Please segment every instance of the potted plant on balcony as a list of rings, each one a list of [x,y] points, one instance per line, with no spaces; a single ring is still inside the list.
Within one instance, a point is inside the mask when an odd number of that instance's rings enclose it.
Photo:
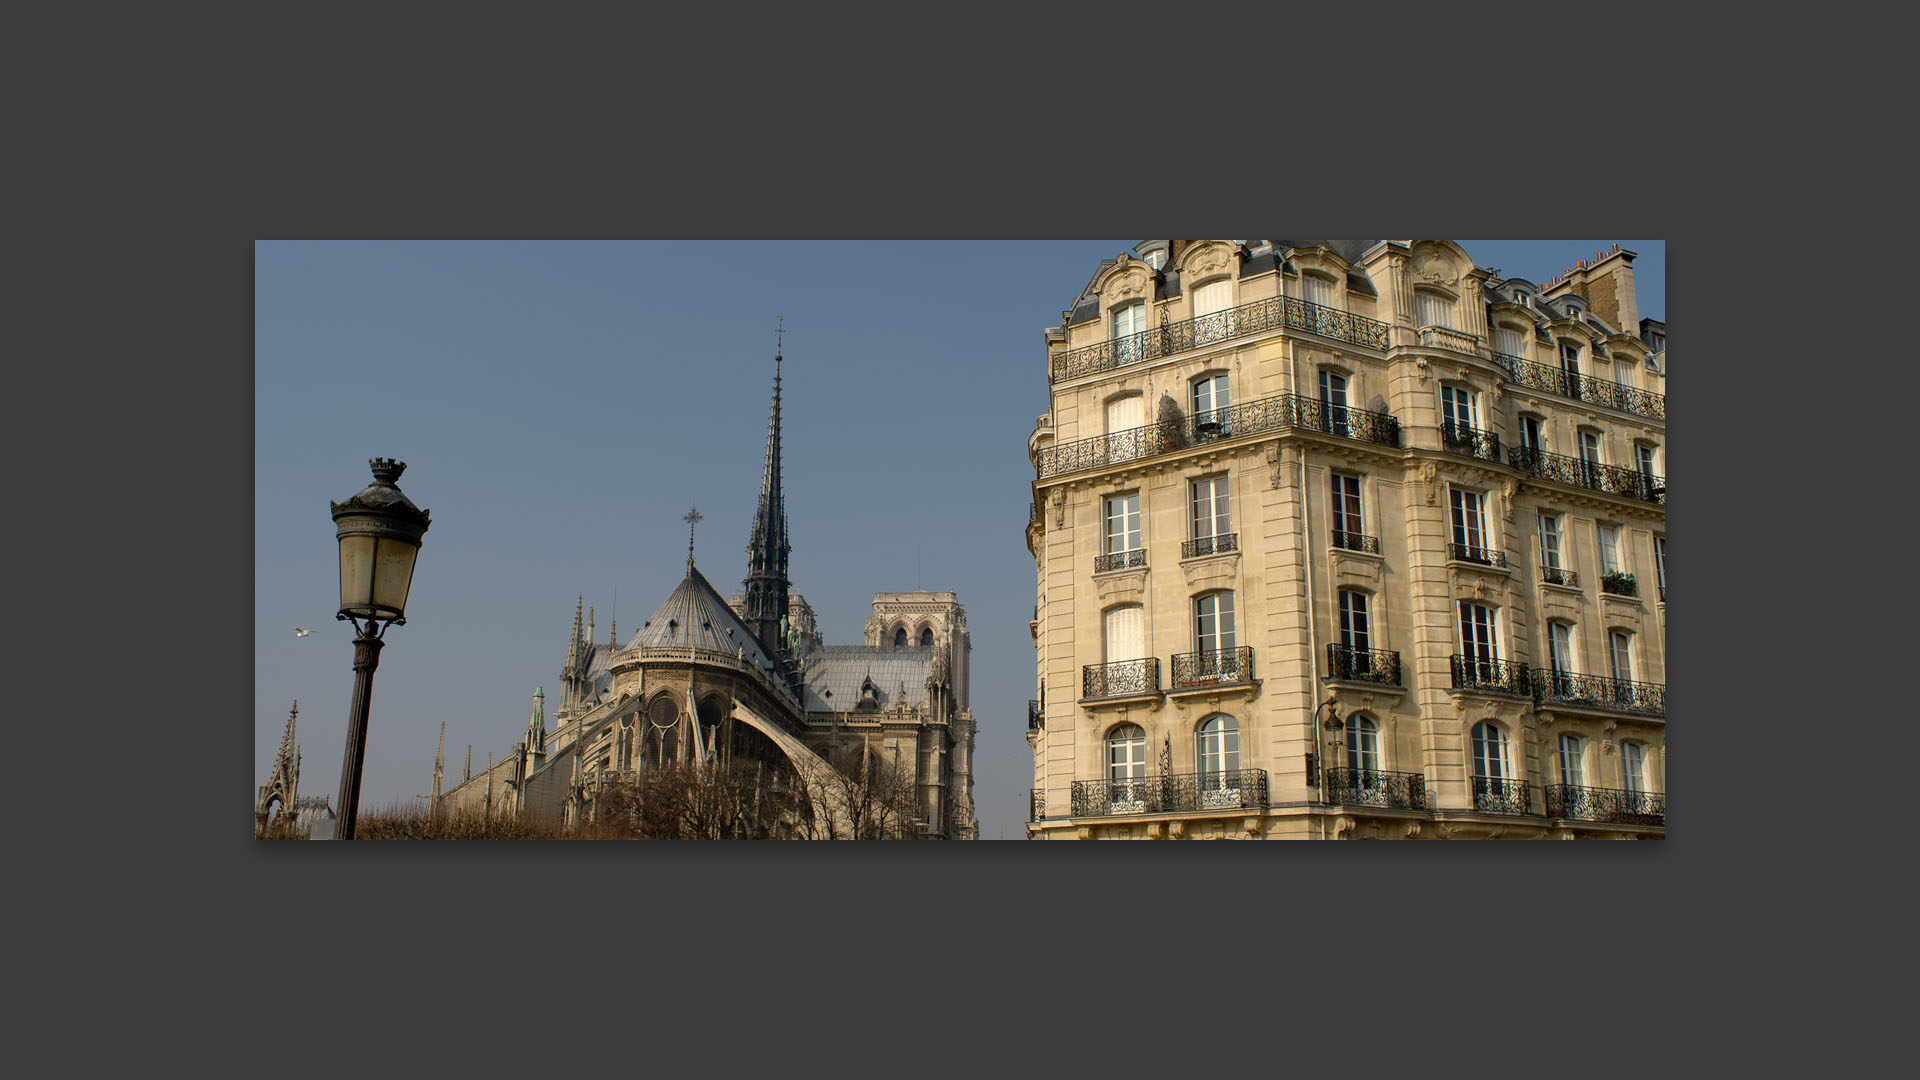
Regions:
[[[1185,445],[1183,415],[1182,411],[1176,401],[1170,395],[1164,394],[1159,402],[1157,423],[1160,430],[1162,452],[1170,452],[1180,449]]]
[[[1630,596],[1636,596],[1636,581],[1633,574],[1619,571],[1608,571],[1602,575],[1602,581],[1603,591],[1617,595]]]

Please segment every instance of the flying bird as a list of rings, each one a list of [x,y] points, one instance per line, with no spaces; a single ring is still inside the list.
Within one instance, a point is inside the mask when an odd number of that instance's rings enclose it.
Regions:
[[[313,631],[296,627],[293,629],[297,637],[302,637],[309,636]]]

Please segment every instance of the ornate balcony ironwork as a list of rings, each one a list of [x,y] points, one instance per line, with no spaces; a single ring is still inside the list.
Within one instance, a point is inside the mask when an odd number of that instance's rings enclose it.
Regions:
[[[1262,808],[1268,806],[1268,784],[1265,769],[1234,770],[1125,779],[1073,781],[1070,791],[1070,813],[1073,817]]]
[[[1474,809],[1483,812],[1522,815],[1530,813],[1530,794],[1528,781],[1472,776],[1469,780]]]
[[[1544,788],[1546,816],[1553,818],[1639,825],[1664,826],[1664,794],[1568,785],[1549,785]]]
[[[1552,566],[1543,566],[1541,572],[1542,581],[1546,583],[1567,586],[1578,586],[1577,572],[1570,569]]]
[[[1095,557],[1094,569],[1095,573],[1123,569],[1144,568],[1146,564],[1146,549],[1139,548],[1132,550],[1099,555]]]
[[[1190,558],[1238,551],[1237,533],[1227,533],[1206,537],[1198,537],[1182,543],[1182,558]]]
[[[1637,583],[1633,574],[1617,571],[1607,571],[1602,574],[1601,583],[1601,591],[1609,594],[1633,597],[1637,597]]]
[[[1040,701],[1036,699],[1030,699],[1028,705],[1029,731],[1035,731],[1042,730],[1044,726],[1043,712]]]
[[[1204,687],[1250,683],[1253,654],[1252,647],[1239,647],[1230,649],[1175,654],[1172,658],[1172,690],[1183,690]]]
[[[1607,465],[1526,447],[1508,449],[1507,454],[1509,465],[1529,475],[1552,482],[1660,504],[1665,504],[1665,478],[1631,469]]]
[[[1664,421],[1666,415],[1663,395],[1584,375],[1568,373],[1565,369],[1543,364],[1508,354],[1495,353],[1494,358],[1509,374],[1509,381],[1519,385]]]
[[[1337,805],[1359,805],[1399,809],[1424,810],[1428,809],[1424,774],[1347,768],[1327,768],[1324,793],[1327,802]]]
[[[1532,697],[1530,669],[1517,661],[1480,658],[1455,654],[1450,657],[1451,664],[1452,686],[1456,689],[1472,689]]]
[[[1665,685],[1555,671],[1548,668],[1536,668],[1532,673],[1536,699],[1542,703],[1559,703],[1604,708],[1656,716],[1665,716]]]
[[[1336,548],[1379,554],[1379,543],[1377,538],[1358,533],[1335,530],[1332,534],[1332,545]]]
[[[1387,650],[1360,649],[1337,643],[1329,643],[1328,648],[1328,679],[1366,682],[1392,686],[1402,686],[1399,652]]]
[[[1449,557],[1453,560],[1495,567],[1506,567],[1507,563],[1504,553],[1500,551],[1487,549],[1478,546],[1449,542]]]
[[[1444,349],[1469,355],[1478,355],[1480,340],[1476,335],[1446,327],[1430,325],[1417,328],[1421,347]]]
[[[1291,429],[1313,430],[1393,447],[1399,447],[1399,422],[1390,414],[1328,404],[1294,394],[1280,394],[1224,408],[1191,414],[1176,420],[1162,421],[1040,449],[1036,457],[1037,476],[1043,478],[1120,464],[1176,452],[1210,441]]]
[[[1030,815],[1028,821],[1037,822],[1044,820],[1046,807],[1045,791],[1041,789],[1030,789]]]
[[[1440,428],[1442,448],[1449,452],[1497,462],[1501,460],[1500,443],[1497,433],[1461,424],[1445,423]]]
[[[1211,314],[1192,318],[1062,353],[1050,364],[1050,383],[1141,363],[1219,342],[1283,328],[1305,331],[1384,352],[1389,339],[1386,323],[1289,297],[1272,297]]]
[[[1158,657],[1139,659],[1110,663],[1087,665],[1083,668],[1083,697],[1091,699],[1160,693]]]

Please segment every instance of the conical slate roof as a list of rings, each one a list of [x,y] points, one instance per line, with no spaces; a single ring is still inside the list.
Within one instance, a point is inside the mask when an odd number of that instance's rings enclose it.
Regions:
[[[688,575],[628,643],[628,648],[696,648],[738,657],[764,672],[775,666],[759,643],[725,601],[697,569],[689,566]]]

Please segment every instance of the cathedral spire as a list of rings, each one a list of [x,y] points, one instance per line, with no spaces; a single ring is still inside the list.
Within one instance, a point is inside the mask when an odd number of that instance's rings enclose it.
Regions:
[[[534,765],[545,758],[546,751],[545,746],[546,732],[544,725],[544,688],[536,686],[526,741],[526,752],[530,760],[524,764],[523,777],[531,775]]]
[[[787,536],[787,523],[781,479],[781,367],[783,360],[783,320],[775,356],[776,365],[762,487],[748,548],[749,564],[745,585],[745,623],[772,655],[785,654],[782,630],[788,611],[790,545]]]
[[[444,744],[445,722],[443,719],[440,731],[439,742],[433,776],[430,810],[431,814],[437,815],[440,803],[444,770]]]

